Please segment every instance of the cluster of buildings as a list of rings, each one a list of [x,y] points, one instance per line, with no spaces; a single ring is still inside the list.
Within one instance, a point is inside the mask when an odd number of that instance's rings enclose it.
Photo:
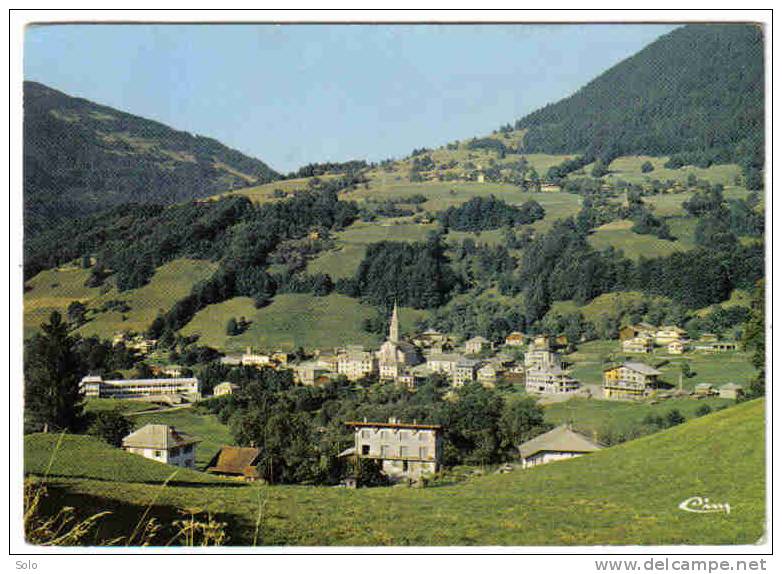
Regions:
[[[658,327],[642,322],[637,324],[624,327],[620,329],[619,336],[623,352],[627,353],[648,354],[653,352],[658,347],[665,348],[668,354],[675,355],[680,355],[690,350],[712,352],[729,351],[736,349],[736,343],[728,341],[720,341],[716,334],[710,333],[703,333],[698,341],[688,340],[686,331],[675,325]]]
[[[338,376],[343,376],[352,381],[375,376],[382,381],[391,381],[413,388],[435,372],[446,377],[455,388],[475,381],[491,388],[502,376],[525,386],[529,392],[550,394],[573,393],[581,389],[581,384],[569,375],[559,353],[553,350],[554,339],[546,336],[528,337],[516,331],[506,338],[505,345],[509,352],[527,346],[523,362],[504,352],[497,352],[492,342],[481,336],[469,338],[461,350],[455,349],[451,338],[430,328],[406,342],[400,338],[398,308],[394,305],[387,339],[375,353],[360,346],[349,346],[332,353],[319,354],[313,359],[292,366],[297,383],[305,385],[322,384]]]
[[[80,389],[84,397],[89,398],[134,399],[147,399],[151,398],[176,403],[186,401],[191,403],[201,399],[201,385],[199,379],[192,377],[142,379],[115,379],[105,380],[100,376],[93,376],[89,375],[82,378],[80,385]]]

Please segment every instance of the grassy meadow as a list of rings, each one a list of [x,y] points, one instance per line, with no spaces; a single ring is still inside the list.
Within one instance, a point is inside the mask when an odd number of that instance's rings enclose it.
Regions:
[[[86,515],[98,510],[115,510],[100,526],[105,535],[129,532],[144,514],[166,518],[182,508],[208,512],[227,525],[230,545],[316,545],[517,546],[536,545],[716,545],[753,544],[763,535],[765,510],[765,403],[758,399],[695,419],[676,427],[579,458],[506,474],[489,474],[456,484],[417,489],[398,487],[351,490],[331,487],[247,485],[181,470],[167,486],[150,487],[147,481],[163,482],[171,467],[113,450],[92,439],[68,436],[54,460],[47,487],[59,503],[73,505]],[[56,441],[56,436],[31,435],[25,443],[25,472],[43,475]],[[703,515],[681,511],[679,504],[693,495],[731,504],[731,513]]]
[[[211,305],[199,312],[181,331],[185,335],[200,334],[199,343],[228,351],[239,351],[251,346],[255,348],[293,350],[301,346],[307,349],[326,349],[349,344],[376,345],[382,340],[381,336],[365,332],[362,328],[363,319],[375,316],[375,308],[343,295],[333,293],[325,297],[317,297],[311,294],[282,294],[275,296],[270,305],[256,310],[251,299],[243,297],[234,298],[222,303]],[[226,321],[231,316],[238,317],[243,316],[252,323],[244,333],[230,338],[226,333]],[[424,316],[425,312],[403,307],[400,311],[400,324],[402,332],[412,332],[416,318]]]
[[[29,288],[25,294],[25,335],[29,336],[38,330],[41,323],[47,320],[52,310],[59,310],[63,315],[71,301],[78,300],[88,307],[88,321],[78,329],[79,333],[109,339],[118,331],[145,331],[160,311],[166,311],[178,300],[187,295],[196,283],[209,277],[218,266],[213,262],[197,260],[176,259],[159,267],[147,285],[120,293],[107,281],[109,289],[102,293],[103,288],[88,288],[83,285],[89,276],[89,270],[72,267],[43,271],[27,282]],[[105,302],[119,299],[129,304],[130,310],[124,313],[117,311],[98,312]]]

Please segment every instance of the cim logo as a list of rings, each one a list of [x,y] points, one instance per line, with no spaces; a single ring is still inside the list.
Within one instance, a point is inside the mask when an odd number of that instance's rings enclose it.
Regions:
[[[695,513],[723,513],[730,514],[731,508],[729,503],[714,503],[710,502],[709,498],[696,496],[687,499],[680,503],[678,507],[682,510]]]

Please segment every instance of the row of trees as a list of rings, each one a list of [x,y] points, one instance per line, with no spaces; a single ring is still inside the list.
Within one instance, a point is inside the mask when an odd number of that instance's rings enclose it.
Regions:
[[[495,229],[503,227],[530,224],[545,217],[545,209],[537,202],[531,199],[518,207],[510,205],[492,195],[487,197],[477,196],[458,206],[452,206],[439,214],[438,218],[446,229],[450,228],[460,231],[479,231]]]

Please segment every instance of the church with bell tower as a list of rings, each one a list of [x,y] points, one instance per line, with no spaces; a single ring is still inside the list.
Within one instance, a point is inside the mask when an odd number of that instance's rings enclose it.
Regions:
[[[410,343],[400,340],[398,304],[394,302],[389,329],[388,338],[381,346],[378,355],[379,376],[381,380],[396,380],[411,367],[421,363],[422,359],[416,347]]]

